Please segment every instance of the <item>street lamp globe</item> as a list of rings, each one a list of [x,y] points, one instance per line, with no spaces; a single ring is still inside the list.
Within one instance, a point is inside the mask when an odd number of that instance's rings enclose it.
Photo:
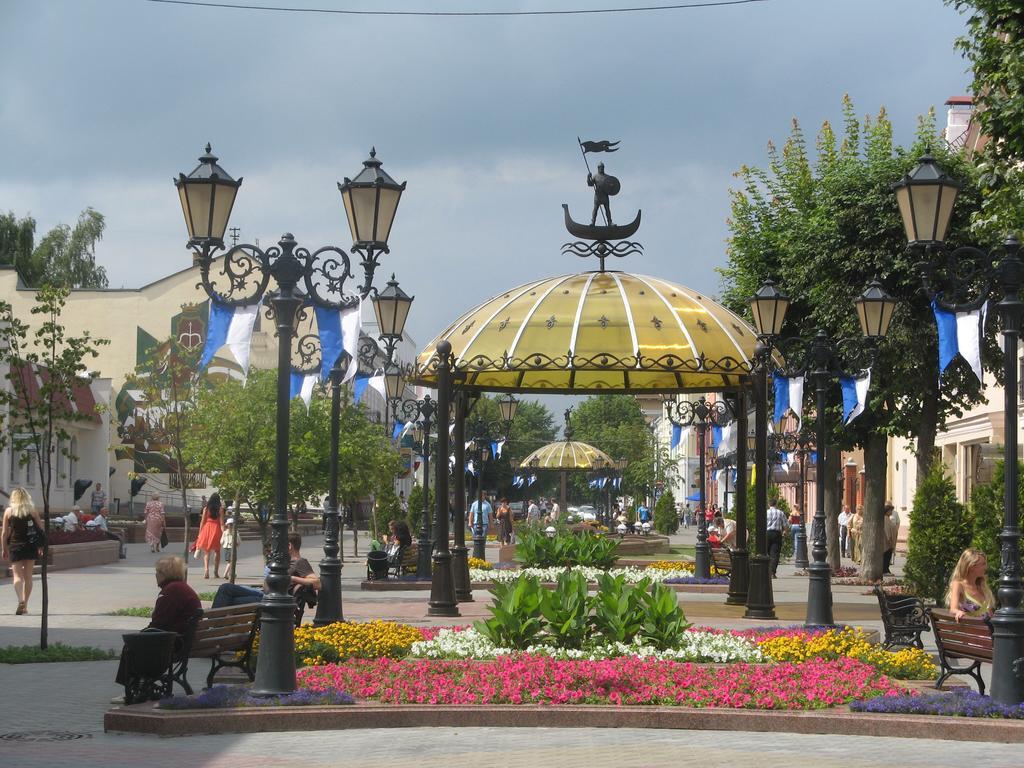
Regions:
[[[860,296],[854,302],[864,338],[872,340],[884,338],[888,331],[897,302],[895,298],[888,294],[878,280],[874,279]]]
[[[390,363],[386,368],[384,374],[384,379],[385,389],[388,399],[393,401],[401,399],[404,389],[404,379],[400,366],[395,363]]]
[[[751,307],[755,328],[759,336],[776,336],[781,333],[784,321],[790,302],[789,297],[780,292],[773,281],[769,279],[764,281],[749,302]]]
[[[511,423],[516,415],[519,402],[513,395],[509,394],[505,397],[499,398],[498,403],[502,420],[507,424]]]
[[[381,338],[398,339],[402,337],[410,309],[414,298],[407,295],[399,286],[393,273],[384,290],[377,293],[372,300],[374,310]]]
[[[345,178],[343,183],[338,183],[355,247],[359,249],[369,249],[387,252],[387,242],[401,196],[406,186],[405,182],[399,184],[384,171],[374,148],[370,153],[370,157],[364,161],[364,169],[353,179]]]
[[[211,145],[207,143],[204,154],[199,158],[199,165],[187,176],[180,174],[174,183],[177,188],[191,243],[204,242],[223,247],[223,240],[238,189],[242,181],[241,177],[235,180],[218,165],[218,158],[211,153]]]
[[[955,200],[962,184],[947,175],[932,156],[925,154],[911,172],[893,186],[909,244],[942,244],[945,240]]]

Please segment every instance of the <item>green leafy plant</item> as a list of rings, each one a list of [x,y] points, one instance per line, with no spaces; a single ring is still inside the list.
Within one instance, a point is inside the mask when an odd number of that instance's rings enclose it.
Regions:
[[[620,575],[614,577],[608,574],[603,574],[598,578],[599,589],[593,601],[594,614],[593,621],[595,629],[606,642],[630,643],[643,626],[644,619],[640,596],[650,585],[649,580],[642,580],[634,586],[625,584],[624,576]]]
[[[0,664],[15,664],[109,660],[118,657],[112,650],[86,646],[70,646],[60,643],[52,643],[45,650],[35,646],[10,646],[0,647]]]
[[[1000,461],[997,465],[991,481],[975,488],[971,496],[970,505],[973,527],[973,536],[972,545],[985,552],[989,564],[988,579],[991,588],[996,592],[999,575],[1000,547],[998,536],[1002,529],[1004,517],[1004,463]],[[1024,499],[1024,464],[1021,463],[1018,476],[1018,508],[1019,514],[1018,527],[1024,520],[1024,507],[1021,503]],[[951,572],[955,560],[948,565]]]
[[[587,533],[574,533],[563,529],[556,531],[555,537],[549,537],[544,531],[525,527],[519,533],[517,555],[524,567],[549,567],[578,565],[606,569],[612,567],[617,559],[618,540],[597,536]]]
[[[473,623],[474,627],[497,646],[519,650],[526,649],[537,637],[543,628],[541,608],[544,591],[537,580],[533,578],[521,578],[507,584],[495,583],[491,590],[493,597],[492,603],[489,607],[491,618]]]
[[[679,645],[680,635],[690,626],[680,605],[675,591],[661,583],[655,583],[649,591],[640,591],[640,606],[643,616],[643,624],[639,632],[640,636],[659,649],[675,648]]]
[[[674,496],[671,492],[666,490],[659,498],[655,506],[654,515],[654,527],[658,532],[666,535],[674,533],[678,530],[679,524],[679,519],[675,507],[675,501]]]
[[[577,572],[565,571],[559,576],[555,590],[542,590],[541,611],[546,621],[546,629],[557,647],[579,649],[590,634],[590,612],[591,602],[588,595],[588,584],[584,574]]]
[[[939,604],[944,598],[950,575],[961,553],[971,542],[972,531],[971,520],[964,506],[957,501],[954,483],[946,473],[941,462],[934,462],[928,474],[919,486],[915,495],[908,541],[908,555],[904,573],[906,581],[920,596],[933,598]]]

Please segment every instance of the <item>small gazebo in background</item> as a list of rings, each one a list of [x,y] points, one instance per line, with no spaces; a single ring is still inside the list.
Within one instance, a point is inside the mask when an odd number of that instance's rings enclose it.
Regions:
[[[571,425],[571,407],[565,411],[564,440],[550,443],[534,451],[521,462],[520,467],[524,469],[556,471],[560,472],[560,493],[559,502],[561,514],[565,514],[567,510],[567,472],[589,471],[610,466],[614,466],[615,462],[604,452],[589,444],[573,440],[573,431]]]

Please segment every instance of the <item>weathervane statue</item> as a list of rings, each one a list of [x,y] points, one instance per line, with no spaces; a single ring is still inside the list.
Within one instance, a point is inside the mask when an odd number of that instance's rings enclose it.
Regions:
[[[604,271],[604,260],[610,256],[620,257],[642,252],[642,245],[632,242],[618,242],[613,245],[609,241],[624,241],[635,233],[640,226],[641,212],[638,211],[633,221],[625,225],[614,225],[610,209],[610,198],[618,194],[621,188],[618,178],[605,172],[605,163],[599,162],[596,173],[592,173],[586,155],[590,152],[617,152],[619,141],[583,141],[577,138],[587,170],[587,185],[594,188],[594,201],[590,226],[572,220],[567,203],[563,205],[565,225],[569,233],[575,237],[591,242],[576,242],[563,245],[562,253],[573,253],[581,257],[596,256],[600,261],[600,271]],[[600,210],[605,223],[598,225],[597,219]]]

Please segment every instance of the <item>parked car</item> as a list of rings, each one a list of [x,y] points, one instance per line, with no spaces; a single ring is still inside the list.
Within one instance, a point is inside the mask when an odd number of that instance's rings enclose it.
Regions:
[[[578,508],[577,517],[585,522],[597,521],[597,512],[596,508],[590,505],[583,505]]]
[[[513,501],[509,503],[509,505],[512,512],[513,520],[516,521],[525,520],[526,516],[526,505],[524,501]]]

